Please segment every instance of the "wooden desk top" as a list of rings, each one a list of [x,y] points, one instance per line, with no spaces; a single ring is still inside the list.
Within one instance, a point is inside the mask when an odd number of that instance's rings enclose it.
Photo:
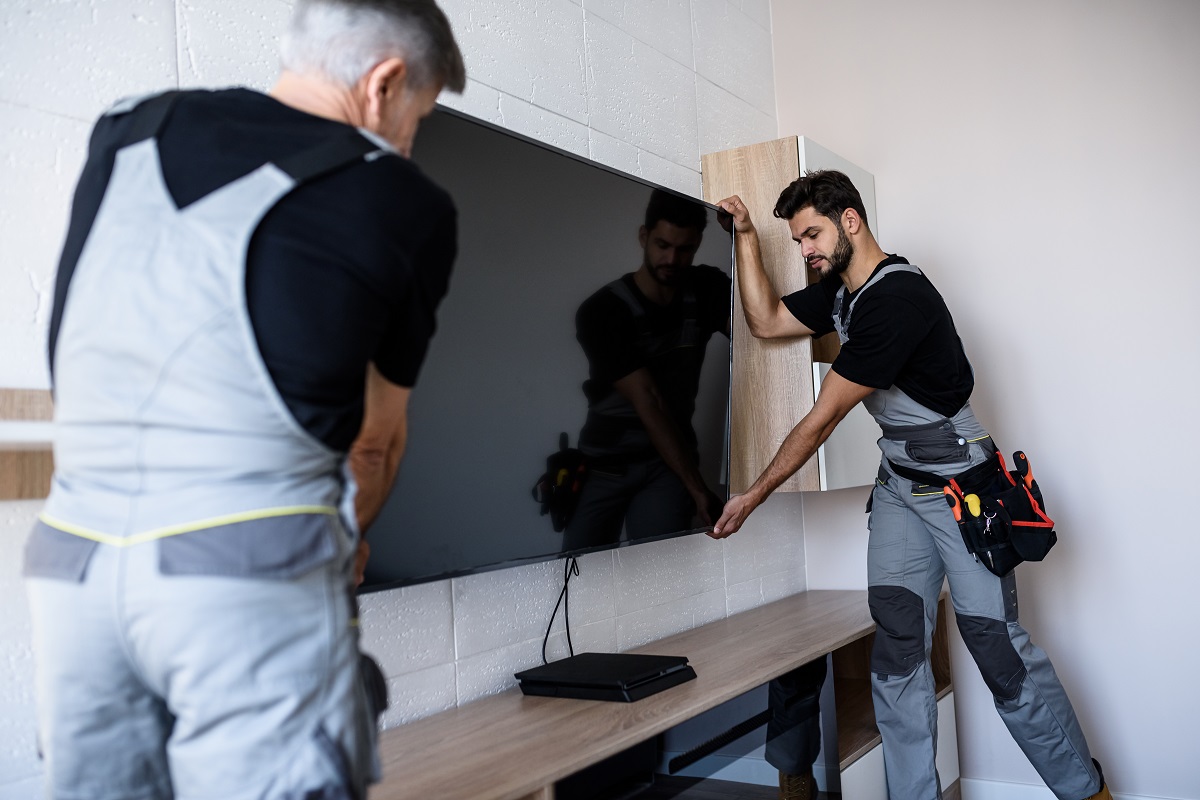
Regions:
[[[535,794],[554,782],[628,748],[812,660],[864,636],[875,629],[868,610],[867,591],[809,591],[654,642],[631,652],[687,656],[698,678],[632,703],[525,696],[516,688],[382,733],[379,747],[385,779],[371,790],[370,800],[466,798],[473,800],[518,800]]]

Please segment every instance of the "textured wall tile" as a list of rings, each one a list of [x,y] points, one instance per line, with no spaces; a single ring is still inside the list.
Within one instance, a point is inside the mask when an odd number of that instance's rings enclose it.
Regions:
[[[479,119],[496,124],[501,124],[500,103],[501,92],[468,78],[466,90],[461,96],[450,92],[444,92],[438,97],[438,102],[446,106],[463,112]]]
[[[175,53],[174,0],[112,0],[84,2],[49,2],[45,0],[5,0],[0,6],[0,100],[89,121],[119,98],[173,87],[177,82]]]
[[[37,754],[31,625],[25,589],[20,574],[24,543],[44,503],[40,501],[0,502],[0,596],[4,597],[4,613],[0,615],[0,640],[3,656],[0,660],[0,786],[27,779],[40,773],[43,769]]]
[[[506,93],[581,123],[587,123],[587,108],[584,96],[583,64],[584,38],[583,14],[579,5],[568,0],[449,0],[442,5],[451,21],[471,78]]]
[[[616,550],[615,577],[618,615],[623,615],[683,598],[691,597],[724,587],[724,569],[721,544],[702,535],[693,535],[680,538],[623,548]]]
[[[691,70],[633,38],[595,15],[588,14],[587,95],[590,127],[679,164],[691,163],[698,158],[697,139],[695,75]]]
[[[624,651],[640,646],[652,641],[726,617],[727,600],[725,590],[721,588],[703,594],[681,598],[665,604],[623,615],[617,618],[617,628],[618,650]]]
[[[557,560],[453,579],[455,628],[458,655],[460,659],[500,648],[513,642],[536,639],[541,643],[562,587],[565,561]],[[613,557],[609,551],[583,556],[579,561],[579,575],[570,578],[569,601],[572,626],[584,626],[615,616],[613,569]],[[554,630],[562,630],[563,613],[560,607]]]
[[[360,598],[360,614],[363,649],[375,656],[387,676],[396,676],[452,661],[455,656],[453,614],[450,581],[440,581],[364,595]]]
[[[388,679],[389,705],[382,718],[382,726],[386,729],[422,718],[454,707],[456,703],[456,680],[454,664],[450,662],[426,669],[394,677]]]
[[[593,160],[610,167],[632,175],[638,174],[639,166],[638,160],[639,150],[635,146],[593,129],[589,129],[589,157]]]
[[[458,702],[462,704],[515,687],[517,683],[513,673],[542,664],[541,647],[542,639],[540,635],[535,639],[520,641],[458,660],[457,667]]]
[[[771,19],[770,0],[740,0],[739,4],[743,13],[758,25],[768,32],[771,30]]]
[[[731,585],[779,572],[803,575],[805,566],[803,524],[803,507],[800,500],[801,495],[794,493],[774,494],[754,512],[740,531],[723,541],[725,546],[726,581]]]
[[[510,569],[488,572],[453,579],[456,651],[460,659],[495,649],[515,641],[525,641],[542,635],[550,621],[550,615],[561,586],[562,562],[544,562]]]
[[[689,0],[640,0],[636,3],[625,0],[586,0],[584,6],[587,11],[603,19],[627,34],[689,68],[693,67],[691,24],[691,10]]]
[[[651,153],[643,151],[639,153],[639,175],[645,179],[695,198],[701,198],[701,177],[698,160],[694,169],[659,157]]]
[[[803,591],[808,589],[805,572],[793,570],[794,571],[772,573],[761,578],[762,587],[763,603],[773,602]]]
[[[90,124],[0,102],[0,232],[4,245],[0,258],[0,387],[46,387],[49,381],[45,346],[51,308],[54,276],[65,232],[73,188],[85,157]]]
[[[257,0],[249,3],[236,0],[181,0],[178,4],[178,47],[179,81],[182,86],[211,86],[243,85],[265,91],[273,84],[278,74],[278,43],[290,15],[291,6],[280,0]]]
[[[693,0],[693,36],[696,70],[698,74],[748,102],[762,113],[771,115],[775,112],[771,33],[758,25],[727,0]],[[699,107],[706,108],[702,101]]]
[[[588,128],[580,123],[508,95],[502,94],[499,101],[500,119],[499,124],[508,129],[578,155],[587,156],[589,147]]]
[[[588,652],[601,653],[617,652],[616,619],[612,617],[587,625],[580,625],[572,618],[571,631],[571,644],[575,654]],[[547,642],[546,655],[548,661],[554,661],[571,655],[564,629],[560,621]]]
[[[778,138],[775,116],[765,114],[734,95],[702,78],[696,80],[698,104],[702,111],[699,120],[698,140],[701,153],[711,153],[739,146],[773,140]]]
[[[731,584],[727,590],[727,611],[730,616],[762,605],[765,603],[762,579],[756,578],[737,584]]]

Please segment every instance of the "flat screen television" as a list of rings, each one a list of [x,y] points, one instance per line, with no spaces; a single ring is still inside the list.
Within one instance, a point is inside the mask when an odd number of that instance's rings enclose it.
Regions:
[[[453,196],[457,206],[459,251],[448,292],[438,312],[438,326],[410,402],[408,445],[395,486],[368,536],[372,550],[362,591],[373,591],[699,532],[705,523],[657,454],[610,454],[594,443],[650,436],[611,389],[590,387],[592,411],[584,387],[593,369],[578,336],[577,315],[583,302],[607,291],[611,296],[598,306],[634,319],[631,339],[678,343],[691,335],[663,329],[655,313],[638,315],[629,295],[614,286],[642,265],[645,252],[640,235],[652,194],[697,209],[704,222],[702,235],[677,264],[691,261],[689,277],[705,272],[708,284],[732,281],[733,240],[714,207],[440,106],[421,126],[412,156],[422,169]],[[695,443],[690,452],[717,507],[728,497],[728,427],[731,345],[727,330],[731,299],[725,299],[725,329],[690,349],[701,357],[698,385],[675,394],[695,394],[690,422]],[[668,268],[684,327],[692,326],[713,300],[699,289],[685,291]],[[577,453],[584,424],[592,426],[584,442],[585,479],[577,485]],[[641,497],[636,506],[624,507],[632,492]],[[677,441],[692,436],[676,430]]]

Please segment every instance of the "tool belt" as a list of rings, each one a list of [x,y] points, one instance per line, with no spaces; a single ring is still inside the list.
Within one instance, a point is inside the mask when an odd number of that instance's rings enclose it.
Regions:
[[[568,446],[568,433],[561,432],[559,442],[559,449],[546,458],[546,470],[537,480],[531,491],[534,500],[539,503],[541,515],[550,515],[554,532],[564,532],[577,506],[589,469],[588,460],[580,450]]]
[[[1014,469],[1009,471],[998,449],[992,458],[950,479],[888,463],[896,474],[932,486],[940,486],[953,513],[967,550],[991,572],[1003,578],[1023,561],[1041,561],[1057,541],[1053,520],[1045,513],[1043,497],[1024,451],[1013,452]]]

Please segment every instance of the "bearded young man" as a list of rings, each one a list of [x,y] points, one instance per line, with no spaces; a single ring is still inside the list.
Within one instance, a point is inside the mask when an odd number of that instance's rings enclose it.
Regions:
[[[810,412],[792,430],[765,471],[744,494],[731,498],[711,535],[720,539],[736,532],[759,503],[807,462],[854,405],[861,401],[882,428],[882,462],[869,504],[868,597],[877,628],[871,662],[874,709],[882,737],[889,796],[895,800],[938,800],[942,793],[936,770],[937,709],[929,658],[939,592],[947,577],[960,632],[994,698],[1003,722],[1051,790],[1062,800],[1111,799],[1071,705],[1045,653],[1033,644],[1018,620],[1015,575],[997,576],[969,553],[940,487],[911,478],[924,473],[933,481],[998,468],[993,441],[968,404],[975,378],[947,306],[929,280],[904,258],[884,252],[870,231],[862,199],[848,176],[836,171],[815,171],[794,180],[780,195],[773,215],[785,220],[808,265],[820,273],[820,282],[781,298],[764,271],[757,233],[743,202],[736,195],[718,204],[733,216],[737,232],[738,280],[748,325],[757,338],[777,338],[838,333],[842,346]]]

